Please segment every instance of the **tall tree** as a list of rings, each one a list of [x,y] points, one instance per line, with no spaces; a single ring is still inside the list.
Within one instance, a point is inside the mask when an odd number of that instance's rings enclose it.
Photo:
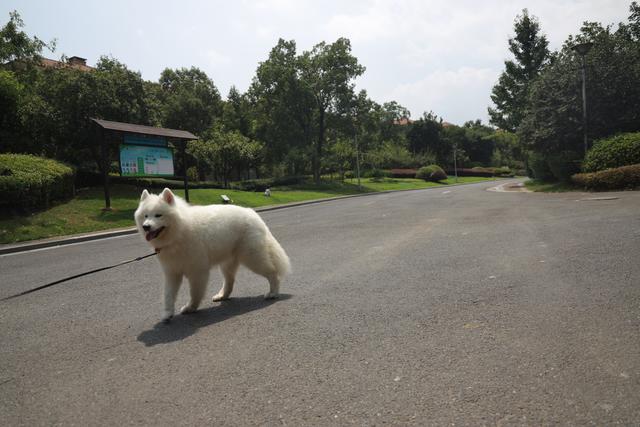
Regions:
[[[267,59],[259,64],[248,94],[255,119],[256,138],[264,142],[267,150],[266,161],[272,165],[285,161],[289,173],[300,173],[305,163],[306,152],[311,141],[313,122],[313,100],[310,93],[305,88],[299,76],[298,59],[295,41],[280,39],[270,52]]]
[[[325,139],[326,121],[327,114],[339,114],[347,111],[350,103],[354,96],[353,90],[354,86],[353,80],[364,72],[365,68],[359,64],[357,58],[351,54],[351,45],[349,40],[345,38],[340,38],[331,44],[321,43],[314,46],[311,51],[304,52],[300,58],[300,77],[307,90],[311,93],[315,102],[315,109],[317,121],[317,135],[313,155],[313,173],[315,182],[319,184],[321,173],[321,161]]]
[[[585,23],[577,37],[570,36],[556,56],[552,65],[546,68],[533,85],[527,108],[528,113],[518,132],[523,142],[529,149],[545,155],[563,152],[574,152],[576,161],[584,155],[581,92],[580,58],[571,48],[574,44],[589,41],[593,43],[593,47],[586,56],[587,84],[589,123],[588,129],[590,141],[620,132],[632,132],[640,130],[640,78],[640,7],[634,1],[630,8],[629,22],[619,24],[617,29],[597,23]]]
[[[421,118],[413,122],[407,136],[409,143],[409,148],[413,155],[421,154],[426,152],[430,152],[436,156],[439,161],[445,159],[449,150],[445,142],[441,139],[442,128],[442,118],[440,118],[432,112],[425,112]]]
[[[52,51],[55,49],[55,39],[47,43],[34,36],[33,38],[29,37],[25,32],[20,29],[24,27],[24,23],[16,10],[9,13],[10,19],[0,31],[0,63],[3,64],[8,62],[17,61],[31,63],[38,62],[41,58],[42,49],[46,48]]]
[[[165,127],[187,130],[199,135],[212,126],[216,117],[220,116],[222,107],[220,94],[213,81],[201,70],[195,67],[175,69],[165,69],[161,74],[159,83],[162,89],[164,106],[162,122]]]
[[[541,33],[539,22],[535,16],[530,16],[527,9],[523,9],[522,14],[517,16],[514,25],[515,37],[509,39],[509,49],[513,54],[515,60],[505,60],[505,70],[501,75],[498,82],[493,88],[491,98],[496,108],[488,108],[491,123],[499,128],[513,132],[517,129],[524,117],[527,98],[531,84],[539,74],[549,59],[548,42],[545,35]]]

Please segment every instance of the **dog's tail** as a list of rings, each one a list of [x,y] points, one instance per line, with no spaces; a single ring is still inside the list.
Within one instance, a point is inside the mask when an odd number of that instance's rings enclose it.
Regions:
[[[271,235],[269,237],[270,256],[272,261],[276,268],[278,277],[281,279],[287,275],[291,272],[291,266],[290,261],[288,256],[282,247],[276,239]]]

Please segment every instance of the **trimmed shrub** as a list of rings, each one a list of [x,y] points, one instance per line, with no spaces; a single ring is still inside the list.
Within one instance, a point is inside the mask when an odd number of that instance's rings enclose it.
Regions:
[[[595,172],[607,169],[616,168],[627,165],[640,164],[640,132],[634,133],[624,133],[616,135],[612,137],[597,140],[587,154],[582,168],[584,172]]]
[[[476,168],[468,169],[470,168],[458,168],[457,170],[451,169],[446,171],[447,175],[453,176],[456,175],[456,170],[459,177],[493,177],[494,175],[493,171],[488,171],[481,167],[481,171]]]
[[[52,202],[71,198],[74,194],[74,169],[54,160],[31,155],[13,154],[0,154],[0,208],[5,209],[31,210],[48,208]]]
[[[572,180],[575,184],[589,190],[602,190],[631,189],[640,188],[640,164],[634,164],[591,173],[582,173],[573,175]]]
[[[441,181],[447,179],[447,175],[442,168],[437,165],[429,165],[419,169],[416,174],[416,178],[421,179],[428,181],[436,182]]]
[[[111,174],[110,179],[111,184],[133,185],[139,188],[150,189],[161,189],[165,188],[176,189],[184,189],[184,184],[183,180],[176,179],[147,177],[139,177],[112,175]],[[197,189],[216,188],[224,188],[221,183],[213,181],[188,181],[189,188]],[[102,185],[102,177],[100,177],[100,185]]]
[[[417,170],[415,169],[391,169],[390,171],[391,177],[396,178],[415,178],[416,176]]]
[[[230,187],[237,190],[246,191],[263,192],[268,188],[282,186],[294,185],[303,183],[307,179],[303,176],[283,176],[285,177],[274,178],[270,178],[247,180],[235,182],[231,183]]]

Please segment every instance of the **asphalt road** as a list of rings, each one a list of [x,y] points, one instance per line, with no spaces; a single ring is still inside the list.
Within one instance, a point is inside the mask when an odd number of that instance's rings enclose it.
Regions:
[[[267,281],[244,270],[238,277],[232,301],[207,304],[195,315],[178,316],[168,325],[160,324],[162,274],[154,258],[76,280],[0,304],[0,421],[2,425],[351,425],[587,425],[640,424],[640,192],[555,194],[486,192],[486,184],[376,195],[262,213],[266,221],[289,254],[295,271],[281,286],[285,295],[279,301],[263,301],[260,296],[267,290]],[[0,257],[0,297],[76,273],[149,253],[140,237],[128,236]],[[208,296],[217,292],[221,278],[216,271]],[[587,200],[602,196],[618,198],[611,200]],[[178,305],[187,299],[184,287]]]

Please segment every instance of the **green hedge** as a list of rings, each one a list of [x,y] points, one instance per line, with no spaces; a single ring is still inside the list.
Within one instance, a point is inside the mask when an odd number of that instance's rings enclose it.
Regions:
[[[447,175],[441,167],[437,165],[429,165],[419,169],[416,174],[416,178],[420,179],[424,179],[426,181],[438,182],[447,179]]]
[[[573,175],[572,180],[575,184],[589,190],[605,190],[628,189],[640,188],[640,164],[636,164],[590,173],[582,173]]]
[[[231,183],[230,188],[242,191],[251,191],[260,192],[265,191],[267,188],[300,184],[305,183],[306,177],[302,176],[286,176],[284,177],[274,178],[256,179],[240,181]]]
[[[74,169],[54,160],[29,155],[15,154],[0,154],[0,208],[12,210],[28,210],[43,209],[49,207],[52,202],[73,197],[74,193]]]
[[[634,133],[624,133],[596,141],[593,146],[588,152],[583,165],[583,172],[595,172],[607,169],[636,164],[640,164],[640,132]]]

